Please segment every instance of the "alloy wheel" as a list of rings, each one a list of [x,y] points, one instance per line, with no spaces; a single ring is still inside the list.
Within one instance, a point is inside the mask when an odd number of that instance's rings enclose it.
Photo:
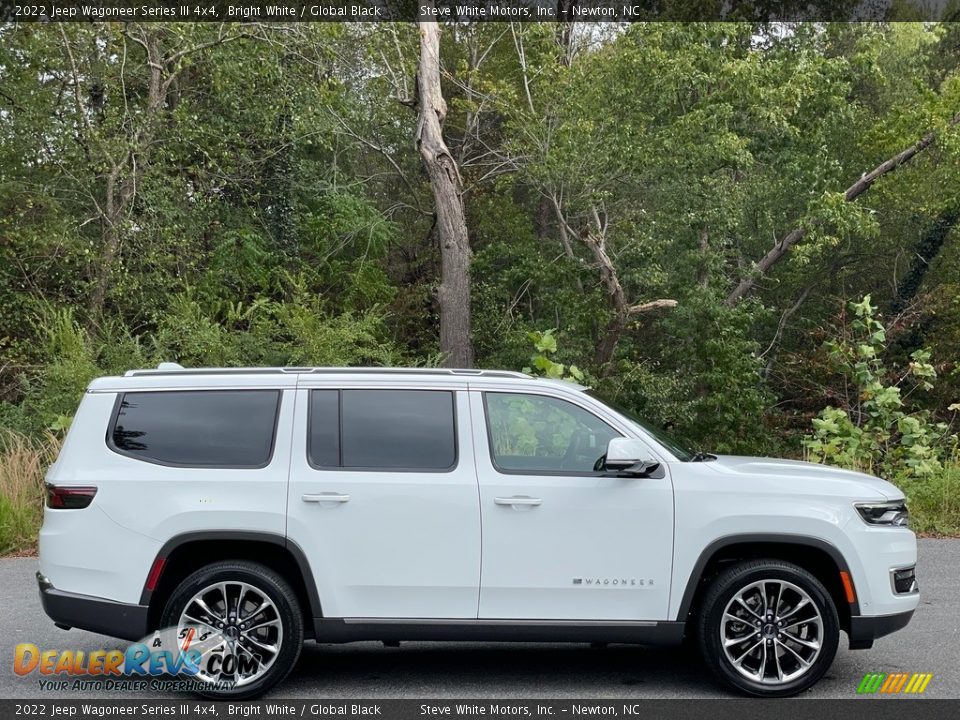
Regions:
[[[813,666],[821,652],[824,634],[823,619],[817,605],[806,591],[797,585],[786,580],[771,579],[752,582],[736,592],[725,607],[719,629],[721,646],[727,659],[735,670],[746,679],[768,685],[778,685],[788,683],[801,677]]]
[[[195,677],[209,683],[223,683],[238,687],[253,683],[268,672],[278,657],[283,643],[283,627],[277,606],[263,591],[253,585],[243,582],[222,581],[212,584],[197,592],[185,605],[178,622],[178,640],[182,652],[191,649],[199,652],[199,670]]]

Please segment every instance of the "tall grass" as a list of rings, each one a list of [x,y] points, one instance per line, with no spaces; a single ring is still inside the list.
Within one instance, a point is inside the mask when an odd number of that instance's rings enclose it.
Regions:
[[[929,534],[955,536],[960,535],[960,461],[946,464],[941,473],[922,479],[907,479],[898,483],[905,492],[911,517],[911,527],[918,532]]]
[[[42,518],[44,499],[44,474],[47,468],[56,458],[60,445],[59,439],[49,435],[37,441],[21,434],[9,431],[0,431],[0,555],[31,550],[36,546],[37,537]]]

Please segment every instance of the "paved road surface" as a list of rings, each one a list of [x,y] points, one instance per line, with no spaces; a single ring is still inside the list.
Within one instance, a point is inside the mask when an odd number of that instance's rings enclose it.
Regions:
[[[597,649],[582,645],[404,643],[401,648],[384,648],[378,643],[360,643],[342,646],[307,644],[293,675],[271,696],[279,698],[680,698],[731,696],[713,683],[697,659],[681,650],[620,646]],[[845,649],[845,638],[831,671],[804,698],[850,698],[864,673],[902,671],[935,673],[925,695],[943,698],[960,698],[960,540],[921,540],[918,572],[923,602],[906,630],[876,642],[872,650],[852,652]],[[11,671],[15,644],[30,641],[43,649],[109,649],[126,647],[122,642],[76,630],[67,632],[56,629],[41,610],[35,584],[36,559],[0,559],[0,698],[78,697],[77,693],[41,691],[36,675],[20,678]],[[112,695],[130,699],[130,693]],[[112,696],[90,693],[91,698]]]

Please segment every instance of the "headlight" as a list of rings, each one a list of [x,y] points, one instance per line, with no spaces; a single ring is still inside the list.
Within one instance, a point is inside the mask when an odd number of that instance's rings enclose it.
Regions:
[[[909,527],[909,513],[903,500],[883,503],[858,503],[854,505],[862,518],[868,525],[905,527]]]

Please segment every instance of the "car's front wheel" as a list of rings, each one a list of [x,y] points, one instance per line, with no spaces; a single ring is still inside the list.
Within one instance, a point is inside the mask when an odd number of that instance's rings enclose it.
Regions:
[[[799,566],[778,560],[757,560],[741,563],[723,572],[713,581],[703,601],[698,630],[701,651],[707,663],[721,679],[738,690],[755,696],[780,697],[797,694],[814,685],[832,664],[839,642],[839,623],[836,609],[830,595],[819,580]]]
[[[169,598],[160,621],[164,628],[175,629],[178,648],[192,666],[186,677],[198,682],[197,694],[216,699],[242,699],[258,696],[283,680],[293,668],[299,656],[304,635],[302,614],[294,591],[283,577],[263,565],[245,561],[223,561],[202,568],[184,579]]]

